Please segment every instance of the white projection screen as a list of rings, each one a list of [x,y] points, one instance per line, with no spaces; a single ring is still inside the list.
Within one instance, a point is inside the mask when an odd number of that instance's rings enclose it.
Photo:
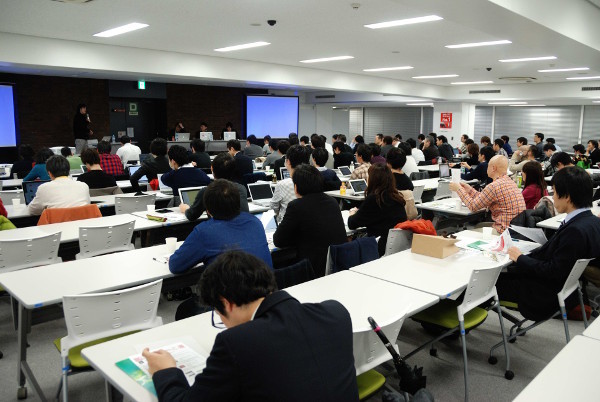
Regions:
[[[262,138],[266,135],[276,138],[287,137],[290,132],[298,133],[299,99],[297,96],[260,96],[246,95],[246,135],[254,135],[258,138]]]

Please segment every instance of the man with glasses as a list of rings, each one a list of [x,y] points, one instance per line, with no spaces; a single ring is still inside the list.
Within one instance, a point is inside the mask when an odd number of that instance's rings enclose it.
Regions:
[[[143,353],[148,362],[159,401],[191,400],[206,401],[231,401],[235,400],[260,401],[359,401],[353,355],[351,319],[349,313],[339,302],[331,300],[320,303],[302,304],[284,291],[278,291],[273,273],[263,261],[247,253],[232,251],[221,255],[206,269],[199,283],[201,297],[204,303],[213,308],[213,326],[229,328],[218,334],[203,372],[196,376],[194,384],[189,386],[183,372],[176,367],[174,358],[166,351],[150,352],[147,347]]]

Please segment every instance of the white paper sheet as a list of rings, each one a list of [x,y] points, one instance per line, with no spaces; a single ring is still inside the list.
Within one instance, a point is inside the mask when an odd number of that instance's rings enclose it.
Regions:
[[[526,237],[536,243],[538,243],[541,245],[546,244],[547,240],[543,230],[539,228],[530,228],[519,226],[510,225],[510,229]]]

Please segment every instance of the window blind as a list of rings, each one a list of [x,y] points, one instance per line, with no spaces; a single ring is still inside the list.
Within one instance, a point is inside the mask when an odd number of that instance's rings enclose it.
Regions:
[[[413,108],[405,107],[393,108],[364,108],[364,135],[366,143],[374,142],[375,136],[378,133],[392,136],[399,132],[405,138],[411,137],[415,138],[419,133],[421,121],[421,112],[420,108]]]

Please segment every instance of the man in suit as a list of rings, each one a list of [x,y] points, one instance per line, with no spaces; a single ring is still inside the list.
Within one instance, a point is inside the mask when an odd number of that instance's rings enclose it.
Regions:
[[[353,355],[352,328],[349,312],[338,302],[330,300],[320,303],[302,304],[284,291],[278,291],[273,274],[262,261],[246,253],[231,251],[223,254],[205,270],[199,284],[201,297],[206,305],[213,307],[213,326],[228,329],[218,334],[203,372],[197,375],[191,387],[171,355],[164,351],[150,352],[147,347],[142,353],[148,362],[159,401],[279,401],[299,401],[358,402],[358,395]]]
[[[446,159],[447,161],[451,161],[454,156],[454,152],[452,147],[448,142],[447,138],[443,135],[437,136],[436,143],[439,151],[439,155]]]
[[[561,169],[553,176],[554,204],[558,212],[567,214],[562,224],[556,232],[545,244],[528,255],[523,255],[518,248],[512,247],[508,250],[509,256],[514,263],[507,272],[500,275],[496,286],[500,299],[518,303],[520,313],[527,319],[538,320],[548,318],[559,309],[557,294],[562,288],[577,259],[600,257],[600,219],[593,215],[590,209],[592,205],[592,181],[589,175],[582,169],[574,166]],[[577,300],[571,297],[567,300],[567,309],[573,308]]]
[[[342,244],[347,241],[345,226],[338,204],[333,198],[323,193],[324,181],[319,171],[314,167],[307,165],[299,165],[295,169],[292,177],[296,199],[288,203],[286,212],[273,237],[274,244],[278,247],[296,246],[298,258],[308,258],[317,276],[323,276],[325,271],[327,252],[330,245]]]
[[[424,155],[425,163],[419,163],[422,164],[431,164],[434,159],[439,158],[440,154],[438,149],[433,138],[428,136],[424,141],[424,145],[422,151]]]
[[[390,136],[385,136],[381,145],[381,150],[380,155],[384,158],[386,158],[387,154],[387,152],[396,146],[393,144],[394,138]]]
[[[229,140],[226,145],[229,153],[235,159],[236,163],[237,170],[236,175],[236,181],[242,183],[243,178],[245,174],[253,174],[253,168],[252,159],[245,155],[241,151],[241,146],[239,140]]]
[[[246,140],[246,146],[244,150],[244,155],[248,157],[253,160],[254,159],[258,157],[262,157],[263,155],[263,148],[258,145],[258,141],[255,135],[249,135]]]

